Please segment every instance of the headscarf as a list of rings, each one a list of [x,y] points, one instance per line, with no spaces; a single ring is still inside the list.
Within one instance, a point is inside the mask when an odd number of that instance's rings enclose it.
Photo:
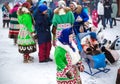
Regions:
[[[49,8],[45,5],[43,4],[38,7],[38,8],[41,13],[48,9]]]

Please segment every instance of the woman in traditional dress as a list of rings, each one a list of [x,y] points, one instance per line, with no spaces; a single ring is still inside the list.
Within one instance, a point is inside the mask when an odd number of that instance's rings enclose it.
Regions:
[[[30,4],[28,2],[24,2],[26,3],[22,3],[24,4],[19,8],[17,12],[18,16],[18,21],[20,25],[20,30],[19,31],[17,43],[18,43],[19,52],[23,54],[24,60],[23,62],[26,63],[34,61],[33,60],[33,56],[32,58],[29,54],[36,51],[36,45],[35,38],[34,38],[36,34],[35,33],[35,29],[33,27],[33,22],[34,22],[31,15],[30,10],[29,12]]]
[[[17,15],[17,11],[20,5],[20,4],[17,3],[13,8],[14,9],[10,10],[10,25],[9,34],[9,38],[13,39],[14,41],[14,45],[18,44],[17,43],[17,37],[19,32],[20,26],[18,22]]]
[[[67,29],[63,29],[61,33],[59,38],[58,39],[57,43],[56,43],[57,45],[55,49],[54,57],[57,68],[56,78],[57,80],[57,84],[82,84],[80,76],[80,73],[79,72],[84,70],[84,66],[82,64],[81,58],[79,52],[79,51],[73,39],[74,35],[72,34],[73,32],[72,33],[72,28],[65,28]]]

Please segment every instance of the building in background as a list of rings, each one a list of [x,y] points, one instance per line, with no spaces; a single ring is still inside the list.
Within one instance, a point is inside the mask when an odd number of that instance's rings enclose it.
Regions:
[[[118,15],[120,18],[120,0],[117,0],[118,8]]]

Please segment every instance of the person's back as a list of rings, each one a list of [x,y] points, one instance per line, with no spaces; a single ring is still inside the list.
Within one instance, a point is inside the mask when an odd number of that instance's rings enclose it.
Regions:
[[[97,9],[98,15],[104,15],[104,7],[102,2],[98,2],[98,6]]]
[[[54,11],[54,15],[52,20],[53,28],[54,29],[51,29],[56,31],[52,32],[53,34],[53,38],[54,40],[58,38],[62,30],[66,28],[70,28],[73,24],[74,22],[74,16],[70,8],[68,7],[66,7],[66,3],[65,2],[61,0],[61,1],[58,2],[58,6]]]
[[[105,2],[104,6],[104,10],[105,18],[111,18],[112,8],[111,9],[111,4],[108,2],[110,1],[106,2]]]

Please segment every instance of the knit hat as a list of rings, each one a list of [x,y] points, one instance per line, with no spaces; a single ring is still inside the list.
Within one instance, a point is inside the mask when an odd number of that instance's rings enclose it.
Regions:
[[[43,4],[41,5],[40,5],[38,9],[39,9],[40,12],[43,12],[49,8],[45,5]]]
[[[60,0],[59,2],[58,0],[58,7],[61,8],[65,7],[66,5],[65,1],[64,0]]]
[[[70,45],[69,39],[69,35],[73,33],[72,30],[72,28],[65,28],[67,29],[63,29],[61,33],[59,38],[58,39],[62,44],[66,45]]]

